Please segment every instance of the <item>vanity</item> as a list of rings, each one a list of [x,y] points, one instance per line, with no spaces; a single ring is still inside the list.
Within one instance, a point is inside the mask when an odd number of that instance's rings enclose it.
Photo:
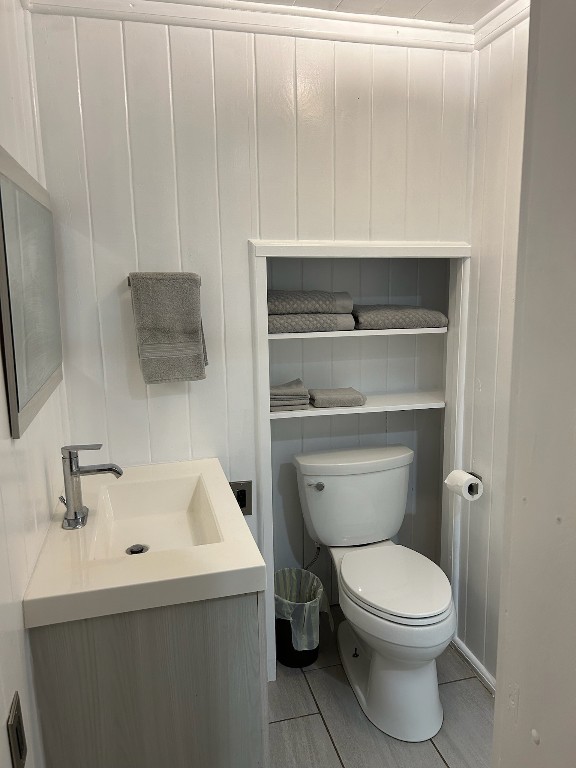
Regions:
[[[91,511],[85,528],[63,531],[61,517],[52,523],[24,600],[24,620],[29,632],[47,768],[257,768],[266,764],[267,738],[264,600],[266,574],[264,562],[240,511],[217,458],[128,468],[119,480],[98,475],[83,480],[84,501]]]

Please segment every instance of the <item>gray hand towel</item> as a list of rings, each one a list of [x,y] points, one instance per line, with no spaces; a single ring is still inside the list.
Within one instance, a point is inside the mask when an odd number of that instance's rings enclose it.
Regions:
[[[146,383],[200,380],[206,378],[205,367],[208,363],[202,326],[200,302],[200,277],[193,273],[135,272],[129,275],[141,371]]]
[[[280,397],[284,398],[289,397],[304,397],[308,400],[308,389],[303,384],[302,379],[298,378],[287,383],[276,385],[272,385],[270,388],[270,395],[276,397]]]
[[[268,320],[268,330],[270,334],[283,333],[292,333],[325,332],[354,329],[354,317],[350,314],[287,314],[285,315],[269,315]]]
[[[351,314],[353,306],[353,300],[349,293],[345,292],[309,291],[299,291],[269,290],[268,295],[268,314],[273,315],[298,314]]]
[[[422,307],[402,305],[355,305],[353,312],[356,322],[356,329],[363,330],[406,329],[447,327],[449,321],[442,312],[427,309]]]
[[[352,388],[336,388],[332,389],[310,389],[310,404],[317,408],[357,407],[362,406],[366,403],[366,396]]]

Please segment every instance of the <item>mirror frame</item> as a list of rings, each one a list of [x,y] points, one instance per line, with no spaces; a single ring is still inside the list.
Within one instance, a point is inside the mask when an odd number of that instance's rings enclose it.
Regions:
[[[14,349],[12,320],[10,308],[10,293],[2,214],[0,208],[0,310],[1,344],[11,436],[19,439],[63,379],[62,362],[20,411],[18,405],[17,375]],[[41,205],[51,211],[50,199],[48,193],[40,183],[35,179],[5,150],[0,145],[0,173],[6,177],[28,194]]]

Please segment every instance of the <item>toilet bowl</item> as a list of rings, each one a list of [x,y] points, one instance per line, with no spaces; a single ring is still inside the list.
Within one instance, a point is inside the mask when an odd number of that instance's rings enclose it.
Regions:
[[[400,740],[414,742],[427,740],[437,733],[443,722],[443,712],[439,697],[435,660],[447,647],[454,635],[456,627],[455,611],[448,581],[442,571],[433,563],[414,551],[386,542],[389,546],[384,548],[381,544],[363,546],[342,552],[342,548],[329,549],[338,572],[341,608],[347,620],[339,627],[338,644],[341,659],[350,683],[365,714],[380,730]],[[408,565],[421,558],[421,577],[432,576],[431,581],[424,585],[416,578],[406,582],[406,572],[391,578],[390,570],[399,564],[396,555],[408,555]],[[346,580],[346,566],[353,559],[360,559],[367,556],[369,561],[361,584],[362,596]],[[384,583],[390,596],[380,595],[369,604],[362,600],[372,585],[376,591]],[[405,594],[413,587],[417,604]],[[398,609],[410,615],[398,616]]]
[[[435,735],[442,725],[443,712],[439,696],[435,660],[446,648],[455,634],[456,617],[450,584],[442,570],[425,556],[390,541],[400,528],[406,508],[409,466],[413,459],[413,451],[402,445],[298,455],[294,458],[304,519],[309,533],[316,542],[328,545],[338,576],[341,608],[346,619],[338,630],[338,646],[342,662],[350,683],[365,714],[379,729],[398,739],[411,742],[425,741]]]

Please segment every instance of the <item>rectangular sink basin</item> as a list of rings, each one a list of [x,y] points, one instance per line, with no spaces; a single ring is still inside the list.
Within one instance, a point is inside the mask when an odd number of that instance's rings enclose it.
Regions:
[[[223,540],[204,480],[200,474],[191,477],[120,482],[104,486],[100,493],[98,523],[96,527],[92,559],[106,559],[124,555],[127,549],[136,545],[144,545],[148,551],[174,550],[216,543]]]
[[[78,530],[62,530],[64,508],[60,505],[51,524],[23,601],[24,623],[27,628],[138,610],[263,591],[266,584],[265,564],[217,459],[198,460],[126,468],[121,478],[103,475],[82,478],[83,498],[90,511],[86,526]],[[126,552],[135,545],[142,545],[135,555]]]

